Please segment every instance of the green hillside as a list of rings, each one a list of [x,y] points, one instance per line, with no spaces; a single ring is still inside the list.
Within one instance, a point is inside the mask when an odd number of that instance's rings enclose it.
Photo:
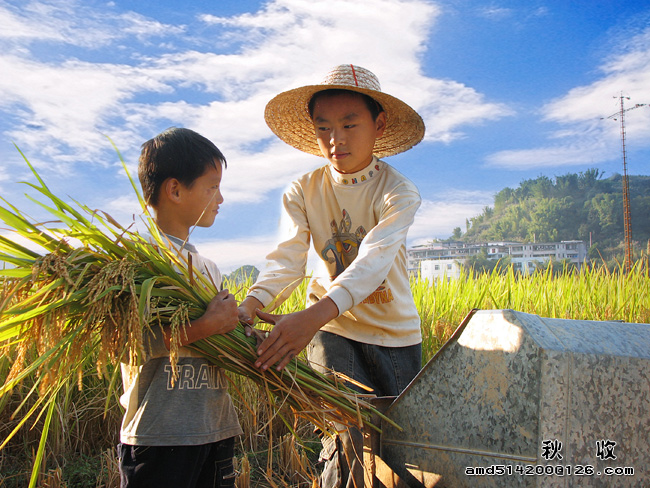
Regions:
[[[567,240],[582,240],[591,245],[590,258],[618,259],[621,263],[623,257],[624,225],[623,184],[621,174],[616,174],[606,179],[598,169],[590,169],[578,174],[568,174],[551,179],[543,175],[535,179],[523,180],[516,189],[506,187],[495,195],[493,207],[485,207],[480,215],[467,219],[465,232],[456,227],[450,240],[471,243],[508,240],[523,242],[545,242]],[[632,238],[636,256],[646,251],[650,237],[650,176],[629,176],[629,180]]]

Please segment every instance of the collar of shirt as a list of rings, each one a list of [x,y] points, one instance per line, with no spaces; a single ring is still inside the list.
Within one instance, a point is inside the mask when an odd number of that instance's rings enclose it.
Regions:
[[[328,165],[328,170],[332,178],[337,184],[345,186],[351,186],[360,185],[378,176],[385,166],[385,163],[373,156],[371,163],[361,171],[355,173],[345,174],[340,173],[335,170],[332,165]]]
[[[195,246],[189,242],[168,234],[164,234],[172,243],[176,245],[180,248],[188,251],[194,253],[199,253],[198,252]]]

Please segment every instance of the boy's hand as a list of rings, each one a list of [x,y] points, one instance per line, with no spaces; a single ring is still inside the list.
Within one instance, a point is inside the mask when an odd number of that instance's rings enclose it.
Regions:
[[[255,363],[256,367],[266,370],[274,365],[279,372],[297,355],[306,347],[319,329],[328,322],[338,316],[338,308],[331,299],[325,298],[305,310],[283,315],[274,315],[257,310],[257,316],[263,321],[274,325],[273,329],[258,348],[257,353],[259,357]]]
[[[263,309],[263,304],[258,300],[251,296],[247,296],[241,303],[238,308],[239,321],[253,326],[256,309]]]
[[[237,303],[235,297],[226,290],[222,290],[210,301],[203,315],[197,319],[191,321],[190,326],[185,328],[185,333],[181,334],[180,345],[184,346],[216,334],[225,334],[235,329],[239,322],[237,307]],[[168,328],[166,328],[163,337],[167,349],[169,349],[171,340]]]
[[[258,329],[250,325],[245,325],[244,330],[245,328],[245,333],[247,337],[255,337],[256,341],[256,347],[260,348],[259,347],[262,343],[269,335],[269,331]]]
[[[234,295],[230,294],[228,290],[224,289],[217,294],[209,303],[204,314],[201,319],[205,319],[208,329],[212,332],[208,335],[221,334],[225,334],[235,329],[239,322],[237,303]]]
[[[276,315],[263,312],[258,310],[256,315],[263,321],[274,325],[273,329],[259,346],[257,351],[259,358],[255,363],[256,367],[266,370],[271,366],[276,365],[276,369],[280,371],[297,355],[308,345],[318,329],[308,327],[300,317],[296,317],[297,313],[281,315]]]

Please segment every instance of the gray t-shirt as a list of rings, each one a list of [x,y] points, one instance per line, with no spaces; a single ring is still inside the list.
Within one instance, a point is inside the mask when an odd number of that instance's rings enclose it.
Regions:
[[[153,330],[150,339],[150,356],[142,366],[132,367],[125,363],[121,364],[124,389],[120,402],[126,409],[120,433],[120,439],[123,444],[156,446],[197,445],[219,441],[242,433],[237,415],[228,392],[228,381],[223,370],[204,359],[197,353],[187,348],[180,348],[178,364],[179,375],[172,386],[172,370],[168,351],[164,344],[161,330]],[[198,254],[194,246],[186,242],[182,249],[183,254],[191,253],[194,270],[210,277],[219,288],[221,284],[221,275],[216,265]],[[168,236],[174,245],[180,249],[183,242],[176,238]]]

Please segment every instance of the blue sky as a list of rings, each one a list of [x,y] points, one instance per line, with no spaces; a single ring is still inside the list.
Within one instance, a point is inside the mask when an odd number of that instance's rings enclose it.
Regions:
[[[427,127],[426,139],[411,151],[386,159],[415,182],[424,201],[409,235],[409,245],[449,236],[455,227],[465,228],[465,220],[492,204],[494,194],[506,186],[515,187],[524,179],[600,169],[606,177],[622,171],[620,125],[606,117],[618,111],[621,93],[627,108],[650,102],[650,1],[568,0],[354,0],[197,1],[145,0],[141,1],[53,0],[0,0],[0,195],[21,208],[30,208],[19,181],[32,179],[14,144],[20,148],[54,192],[107,212],[127,224],[139,207],[107,135],[115,142],[134,174],[141,143],[170,126],[190,127],[214,141],[229,159],[222,186],[225,199],[213,228],[195,230],[191,239],[227,273],[242,264],[260,265],[276,239],[281,193],[291,179],[324,163],[323,159],[306,155],[277,140],[263,122],[263,107],[277,92],[318,81],[332,66],[351,62],[377,73],[383,90],[406,101],[422,115]],[[650,175],[650,106],[626,112],[628,173]]]

